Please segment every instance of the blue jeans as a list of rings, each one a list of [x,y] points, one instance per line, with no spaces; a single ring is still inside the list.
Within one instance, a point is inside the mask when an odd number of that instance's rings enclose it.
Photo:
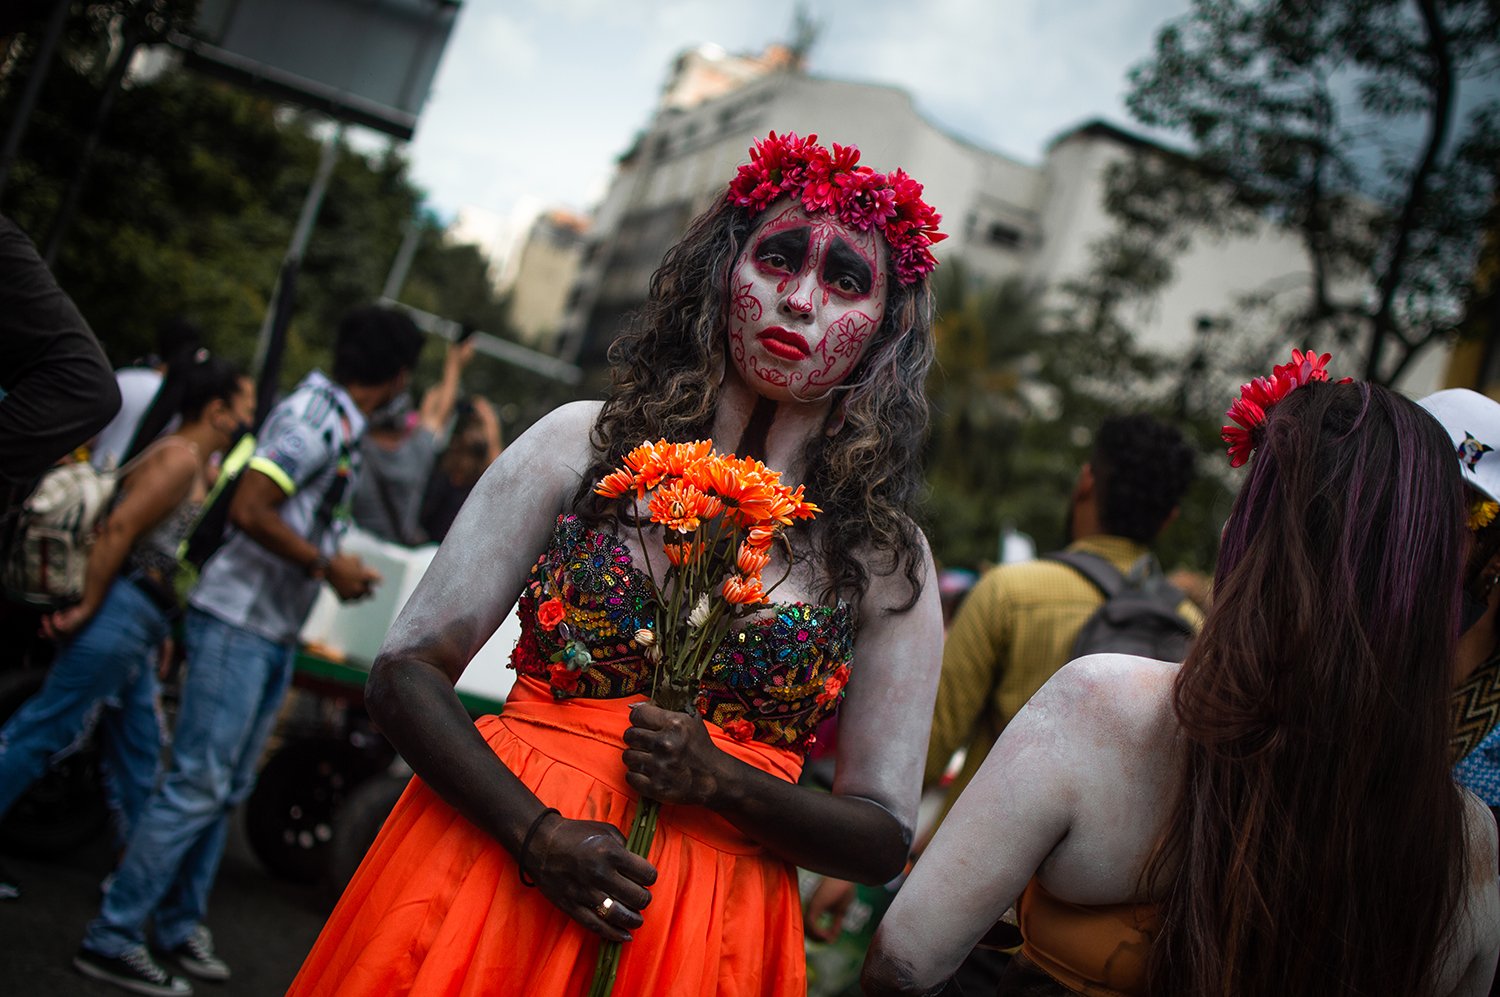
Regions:
[[[41,689],[15,712],[0,731],[0,816],[5,813],[51,763],[83,745],[96,723],[103,724],[103,757],[120,846],[124,845],[152,789],[160,757],[162,729],[156,706],[157,681],[155,671],[157,649],[169,631],[169,621],[157,605],[129,580],[115,579],[98,611],[62,651],[51,668]]]
[[[222,856],[230,810],[248,796],[254,784],[258,761],[290,682],[294,646],[278,644],[198,610],[189,609],[186,622],[187,672],[169,761],[132,834],[126,852],[103,901],[99,916],[88,925],[83,946],[109,958],[145,942],[146,922],[154,917],[156,943],[169,950],[181,944],[205,918],[208,898]]]

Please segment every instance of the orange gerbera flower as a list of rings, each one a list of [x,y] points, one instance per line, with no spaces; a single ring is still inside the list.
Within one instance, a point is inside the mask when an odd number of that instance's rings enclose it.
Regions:
[[[752,546],[747,543],[742,543],[738,549],[736,559],[736,565],[741,574],[749,578],[758,578],[769,562],[769,551],[763,547]]]
[[[745,605],[766,602],[766,597],[760,578],[746,578],[738,576],[730,576],[723,584],[723,595],[726,601],[735,605]]]
[[[717,499],[680,480],[661,487],[651,499],[648,506],[652,520],[680,533],[691,533],[699,528],[702,520],[714,518],[723,511],[723,504]]]
[[[626,465],[634,471],[637,484],[643,491],[655,488],[665,480],[681,477],[691,465],[709,455],[712,448],[712,441],[696,441],[688,443],[670,443],[664,439],[654,444],[644,443],[627,454],[625,459]]]
[[[744,544],[753,548],[763,550],[767,549],[775,539],[777,532],[777,527],[773,525],[754,525],[749,529]]]
[[[624,464],[632,471],[638,473],[653,458],[660,443],[654,444],[644,442],[624,455]]]
[[[623,469],[618,469],[605,476],[598,484],[594,490],[596,494],[612,499],[620,497],[630,490],[637,488],[636,478],[628,471]]]
[[[701,542],[686,542],[682,543],[666,543],[664,547],[668,561],[675,566],[681,566],[696,560],[704,553],[705,545]]]
[[[794,491],[781,486],[776,490],[770,506],[767,518],[783,525],[791,525],[794,519],[811,519],[821,510],[803,498],[804,486],[799,485]]]
[[[811,519],[821,512],[821,508],[804,498],[804,485],[800,485],[788,495],[795,505],[792,514],[793,518],[800,519]]]
[[[731,519],[743,526],[753,525],[765,519],[770,510],[775,486],[767,483],[764,466],[757,461],[741,461],[731,456],[701,461],[688,470],[687,479],[703,491],[716,495],[722,500]]]

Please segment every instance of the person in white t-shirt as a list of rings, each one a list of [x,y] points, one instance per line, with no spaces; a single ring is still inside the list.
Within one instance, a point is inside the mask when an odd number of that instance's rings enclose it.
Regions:
[[[110,470],[121,465],[143,418],[159,391],[170,361],[178,355],[195,351],[201,346],[202,332],[197,325],[182,319],[173,319],[163,324],[158,333],[156,352],[138,364],[121,368],[115,372],[115,379],[121,395],[121,406],[117,414],[100,432],[90,452],[90,461],[98,470]]]

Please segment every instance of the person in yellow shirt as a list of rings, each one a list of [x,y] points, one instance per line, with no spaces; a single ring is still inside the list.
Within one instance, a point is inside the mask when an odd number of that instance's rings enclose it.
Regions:
[[[951,803],[978,767],[1008,721],[1047,680],[1070,659],[1079,630],[1104,601],[1101,591],[1077,570],[1056,560],[1042,559],[992,568],[975,586],[961,606],[946,636],[941,680],[927,756],[925,785],[936,785],[959,748],[967,749],[963,768],[946,795]],[[1097,433],[1091,460],[1081,468],[1069,503],[1067,551],[1091,554],[1126,574],[1177,515],[1179,502],[1194,478],[1195,453],[1175,428],[1143,414],[1107,419]],[[1201,623],[1201,611],[1185,596],[1177,611],[1196,629]]]

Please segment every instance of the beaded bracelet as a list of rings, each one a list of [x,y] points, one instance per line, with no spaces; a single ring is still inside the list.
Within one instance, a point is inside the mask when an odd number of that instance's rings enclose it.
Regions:
[[[527,855],[531,841],[542,822],[549,814],[556,814],[560,816],[560,811],[550,807],[543,810],[534,820],[523,838],[521,846],[517,854],[518,868],[518,877],[522,885],[526,887],[533,887],[537,884],[528,875],[525,868]]]

